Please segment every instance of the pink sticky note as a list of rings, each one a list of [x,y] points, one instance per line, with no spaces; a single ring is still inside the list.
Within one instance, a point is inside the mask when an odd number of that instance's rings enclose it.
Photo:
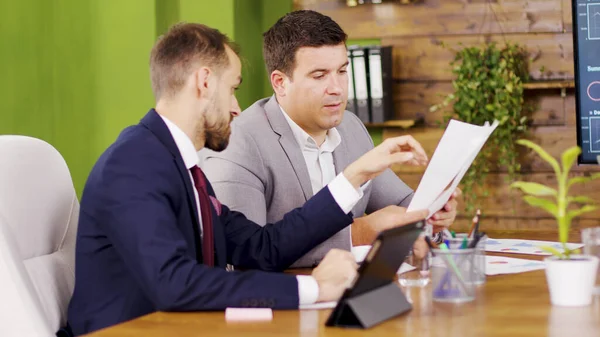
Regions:
[[[271,308],[226,308],[225,315],[226,321],[269,321],[273,319],[273,314]]]

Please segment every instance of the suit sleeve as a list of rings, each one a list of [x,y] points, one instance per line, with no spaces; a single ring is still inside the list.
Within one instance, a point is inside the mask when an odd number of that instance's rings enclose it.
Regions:
[[[262,226],[267,222],[266,189],[269,185],[266,181],[266,175],[260,152],[258,150],[253,138],[241,129],[234,126],[227,149],[218,153],[204,148],[199,154],[203,160],[202,169],[211,183],[217,197],[220,201],[231,209],[241,212],[249,219]]]
[[[107,165],[100,181],[96,184],[98,201],[92,217],[103,220],[101,227],[133,276],[159,311],[221,310],[227,307],[246,306],[267,306],[284,309],[298,307],[298,287],[296,278],[292,275],[252,271],[241,273],[211,268],[197,262],[189,250],[182,233],[179,229],[173,207],[178,204],[176,198],[181,191],[173,181],[179,177],[173,175],[172,162],[165,163],[164,156],[160,158],[148,151],[144,153],[128,151],[129,156],[113,156],[112,162]]]
[[[285,214],[283,219],[275,223],[261,227],[250,221],[240,212],[232,211],[225,206],[221,206],[221,223],[225,224],[229,263],[239,267],[275,271],[280,271],[288,267],[295,261],[312,249],[352,223],[352,212],[346,214],[339,206],[328,188],[322,189],[302,206]]]

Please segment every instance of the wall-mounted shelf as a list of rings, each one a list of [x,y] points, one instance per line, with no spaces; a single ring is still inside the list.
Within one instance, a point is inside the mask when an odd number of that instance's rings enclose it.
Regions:
[[[561,97],[566,97],[566,90],[569,88],[574,88],[576,83],[572,80],[553,80],[551,81],[534,81],[526,83],[523,83],[523,90],[535,90],[556,89],[560,89]]]
[[[557,88],[559,89],[574,88],[576,83],[572,80],[555,80],[553,81],[535,81],[523,83],[523,88],[528,90],[539,89],[553,89]]]
[[[402,128],[407,129],[415,125],[418,122],[415,120],[392,120],[382,123],[367,123],[364,125],[368,128]]]

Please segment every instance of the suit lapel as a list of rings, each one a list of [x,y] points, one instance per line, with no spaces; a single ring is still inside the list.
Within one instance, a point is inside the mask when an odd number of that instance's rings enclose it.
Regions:
[[[349,155],[348,150],[346,147],[347,144],[345,143],[343,137],[341,142],[333,152],[333,159],[335,168],[336,176],[341,172],[350,164],[349,159]],[[340,135],[341,138],[341,132]]]
[[[166,147],[170,151],[173,156],[173,159],[178,169],[180,176],[184,183],[188,204],[192,213],[192,222],[196,252],[196,257],[199,262],[203,261],[199,227],[200,229],[199,217],[198,219],[199,211],[196,205],[196,201],[191,180],[180,153],[174,140],[168,128],[162,119],[154,109],[151,109],[141,121],[141,124],[145,125]]]
[[[284,116],[274,96],[269,99],[265,105],[266,114],[273,131],[280,136],[279,141],[291,164],[299,181],[306,200],[312,197],[313,193],[310,178],[302,152],[287,121]]]

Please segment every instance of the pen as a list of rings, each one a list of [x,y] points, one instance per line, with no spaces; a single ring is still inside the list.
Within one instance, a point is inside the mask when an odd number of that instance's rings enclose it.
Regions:
[[[468,237],[470,238],[474,237],[474,231],[476,224],[478,221],[478,215],[475,215],[472,220],[472,224],[470,229],[469,232]],[[476,211],[479,212],[479,210]]]
[[[461,245],[461,249],[466,249],[467,247],[467,237],[464,237]]]
[[[474,239],[471,243],[468,248],[475,248],[482,237],[486,235],[486,233],[484,232],[482,232],[477,235],[476,235]]]
[[[474,237],[477,236],[479,229],[480,222],[481,218],[481,212],[478,208],[477,212],[476,217],[477,215],[477,223],[475,224],[474,233]]]
[[[437,287],[434,291],[438,293],[441,291],[449,276],[449,272],[454,274],[457,278],[459,286],[461,287],[465,294],[471,294],[467,289],[466,285],[461,273],[455,263],[451,255],[447,255],[441,259],[448,268],[449,269],[444,276],[444,278]],[[440,245],[440,249],[444,251],[448,251],[449,250],[448,246],[443,243]]]
[[[443,236],[445,236],[445,238],[452,238],[452,233],[446,228],[444,228],[443,232]]]

